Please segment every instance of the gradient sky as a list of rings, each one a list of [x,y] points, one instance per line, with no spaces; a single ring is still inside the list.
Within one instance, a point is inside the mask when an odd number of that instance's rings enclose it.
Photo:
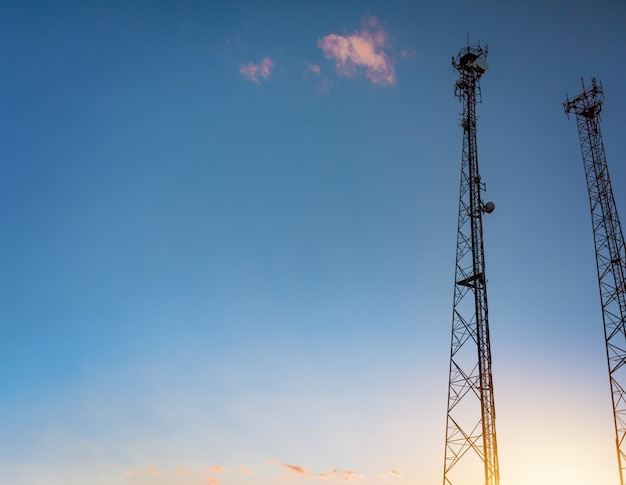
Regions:
[[[601,127],[618,208],[626,218],[626,136],[626,4],[621,1],[253,1],[5,1],[0,4],[0,167],[0,482],[15,485],[262,485],[281,483],[438,484],[442,478],[462,131],[450,60],[468,41],[488,43],[490,70],[482,80],[483,104],[478,107],[478,145],[481,174],[496,210],[484,220],[498,438],[502,485],[590,485],[618,483],[609,389],[588,201],[575,121],[564,116],[562,101],[581,92],[580,76],[601,80],[606,96]]]

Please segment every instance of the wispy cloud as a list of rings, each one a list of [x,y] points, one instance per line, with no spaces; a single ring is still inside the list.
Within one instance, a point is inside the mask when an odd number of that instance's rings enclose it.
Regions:
[[[204,472],[199,477],[197,472],[192,471],[179,463],[176,468],[164,469],[160,470],[151,465],[140,472],[129,470],[122,473],[126,476],[133,477],[143,484],[146,479],[151,482],[155,480],[161,483],[155,475],[159,475],[164,479],[170,480],[178,474],[177,483],[192,483],[184,480],[191,480],[195,483],[209,485],[221,485],[221,479],[216,478],[216,473],[221,473],[227,471],[224,467],[216,465],[204,467]],[[274,460],[267,460],[267,463],[280,466],[284,472],[282,476],[285,480],[291,477],[304,478],[315,481],[320,481],[346,482],[357,485],[365,476],[350,470],[342,470],[335,468],[323,473],[313,473],[306,466],[288,464]],[[243,464],[236,470],[232,469],[231,472],[236,472],[247,475],[254,475],[255,471]],[[378,477],[385,481],[391,477],[399,478],[403,475],[394,469]],[[152,479],[144,476],[145,475],[153,475]],[[184,479],[181,475],[188,477]],[[141,478],[142,474],[145,478]]]
[[[294,474],[302,477],[306,477],[311,478],[311,475],[308,475],[309,469],[298,465],[291,465],[279,462],[275,460],[269,460],[266,462],[273,464],[279,465],[286,471],[291,474]]]
[[[363,477],[362,475],[357,473],[353,471],[343,471],[339,477],[339,478],[344,481],[357,481]]]
[[[403,59],[407,59],[415,57],[415,50],[413,49],[405,49],[400,52],[400,57]]]
[[[218,473],[224,472],[225,468],[221,466],[217,465],[213,465],[208,468],[208,470],[209,470],[207,474],[205,480],[207,481],[203,482],[209,485],[220,485],[220,481],[214,476],[214,472],[220,472]]]
[[[274,64],[271,58],[265,57],[260,63],[254,64],[255,63],[242,64],[240,67],[240,73],[244,75],[247,79],[260,85],[261,80],[269,77]]]
[[[330,91],[332,84],[331,80],[326,76],[321,74],[321,66],[318,64],[306,62],[306,74],[311,74],[316,79],[317,85],[317,89],[318,93],[327,93]]]
[[[387,472],[387,475],[396,478],[401,478],[403,477],[402,473],[396,470],[389,470],[391,471]]]
[[[280,465],[286,470],[289,472],[293,473],[300,476],[309,476],[308,473],[309,469],[298,465],[293,465],[285,464],[281,463]]]
[[[306,64],[307,70],[312,72],[315,74],[320,74],[321,70],[321,67],[317,64],[309,63],[307,62]]]
[[[314,475],[309,474],[309,468],[298,465],[290,465],[273,460],[269,460],[268,463],[276,464],[282,467],[289,474],[307,478],[316,478],[320,480],[330,480],[332,479],[347,482],[357,482],[363,478],[363,475],[353,471],[346,470],[332,469],[327,472]]]
[[[385,50],[388,46],[389,36],[387,32],[379,27],[379,21],[374,17],[367,17],[363,22],[363,30],[347,36],[334,33],[329,34],[318,40],[318,45],[323,51],[325,56],[330,59],[334,59],[337,71],[343,76],[352,77],[364,69],[366,77],[373,83],[388,86],[396,84],[396,77],[394,63]]]
[[[343,481],[350,482],[357,481],[363,477],[362,475],[356,472],[352,471],[345,471],[336,469],[332,469],[332,470],[324,475],[329,478],[337,478]]]

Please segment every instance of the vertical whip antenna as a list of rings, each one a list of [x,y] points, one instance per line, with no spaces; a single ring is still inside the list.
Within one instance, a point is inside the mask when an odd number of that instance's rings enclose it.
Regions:
[[[583,92],[574,98],[567,98],[563,105],[566,114],[575,112],[589,197],[596,256],[596,261],[605,338],[606,352],[613,409],[614,425],[620,484],[624,485],[626,461],[626,393],[624,389],[626,385],[626,333],[625,325],[626,317],[626,253],[624,239],[611,185],[600,128],[600,117],[604,96],[602,87],[592,78],[590,87],[586,88],[582,81]]]
[[[478,484],[480,475],[484,475],[484,485],[500,485],[495,420],[495,411],[489,329],[482,220],[483,214],[492,212],[495,206],[492,202],[482,203],[481,196],[484,186],[479,175],[476,136],[476,104],[482,101],[479,79],[488,71],[487,47],[467,45],[451,62],[459,75],[455,87],[455,94],[460,100],[463,107],[461,122],[463,138],[453,310],[446,431],[443,485]]]

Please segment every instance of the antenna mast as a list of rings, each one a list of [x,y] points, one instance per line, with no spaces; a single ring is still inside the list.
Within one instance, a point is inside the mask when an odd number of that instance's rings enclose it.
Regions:
[[[489,330],[482,222],[483,213],[491,213],[495,207],[492,202],[482,203],[481,196],[484,186],[479,176],[476,136],[476,104],[482,101],[479,79],[488,70],[487,57],[487,46],[466,46],[451,63],[460,76],[456,83],[455,94],[461,101],[463,108],[461,125],[463,129],[463,143],[457,241],[448,398],[443,485],[478,483],[478,477],[484,473],[484,485],[499,485],[499,478],[491,356]]]
[[[624,477],[626,465],[626,393],[624,389],[626,385],[626,334],[625,326],[626,316],[626,253],[624,240],[610,181],[600,128],[600,114],[604,97],[602,87],[592,78],[590,87],[586,89],[583,81],[583,92],[572,100],[567,97],[564,106],[566,115],[573,111],[576,118],[590,203],[603,322],[612,401],[620,484],[624,485]]]

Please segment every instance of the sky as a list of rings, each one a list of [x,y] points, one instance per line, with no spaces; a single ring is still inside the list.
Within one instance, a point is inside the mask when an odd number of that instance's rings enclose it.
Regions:
[[[0,3],[0,146],[0,482],[16,485],[246,485],[291,484],[431,485],[442,481],[462,135],[452,59],[466,43],[488,45],[490,70],[481,79],[483,102],[477,109],[479,168],[495,211],[483,219],[501,484],[589,485],[618,483],[612,415],[588,201],[575,120],[565,117],[562,103],[594,75],[604,86],[603,137],[618,209],[626,218],[625,118],[626,106],[626,4],[620,1],[264,1],[6,1]]]

